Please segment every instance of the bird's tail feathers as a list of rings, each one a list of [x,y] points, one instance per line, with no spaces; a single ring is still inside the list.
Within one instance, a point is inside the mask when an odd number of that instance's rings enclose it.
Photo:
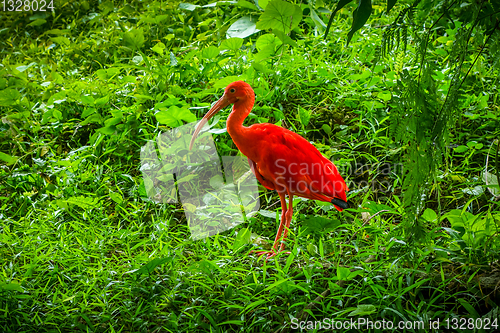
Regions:
[[[349,206],[347,202],[338,198],[333,198],[330,202],[336,206],[336,208],[342,208],[338,210],[340,210],[349,208]]]

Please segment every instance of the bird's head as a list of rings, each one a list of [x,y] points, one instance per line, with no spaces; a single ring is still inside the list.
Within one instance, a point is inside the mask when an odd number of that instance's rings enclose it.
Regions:
[[[249,103],[253,105],[255,99],[255,95],[253,90],[249,84],[243,81],[235,81],[227,86],[225,89],[224,94],[211,108],[197,125],[193,134],[190,144],[189,149],[191,149],[196,138],[203,127],[215,114],[224,108],[231,104],[245,104]]]
[[[243,81],[236,81],[226,86],[223,97],[220,99],[226,99],[230,105],[239,102],[243,102],[255,96],[253,90],[249,84]]]

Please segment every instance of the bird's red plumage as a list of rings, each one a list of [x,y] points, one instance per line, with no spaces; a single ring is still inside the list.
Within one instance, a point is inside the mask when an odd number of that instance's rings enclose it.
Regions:
[[[248,131],[252,133],[253,138],[244,144],[235,142],[239,149],[257,165],[253,173],[258,172],[262,178],[275,185],[263,184],[266,188],[307,198],[329,202],[335,197],[346,201],[346,193],[347,187],[334,164],[323,156],[311,143],[296,133],[272,124],[256,124],[248,127]],[[335,207],[341,211],[340,207]]]
[[[227,120],[227,131],[240,151],[248,158],[250,166],[259,182],[267,188],[278,192],[282,207],[281,221],[273,246],[273,251],[257,251],[258,254],[267,254],[268,259],[284,249],[284,242],[278,247],[281,238],[286,239],[293,213],[293,195],[332,203],[339,211],[347,206],[345,193],[348,189],[334,164],[326,158],[308,141],[296,133],[272,124],[257,124],[247,127],[242,124],[254,105],[255,95],[250,85],[242,81],[237,81],[228,85],[223,96],[211,108],[197,126],[191,140],[190,147],[203,126],[214,115],[223,108],[233,103],[233,109]],[[289,202],[288,207],[284,196],[289,195]]]

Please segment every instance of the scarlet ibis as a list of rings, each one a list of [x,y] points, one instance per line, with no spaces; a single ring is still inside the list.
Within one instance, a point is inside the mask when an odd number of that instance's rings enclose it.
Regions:
[[[242,124],[255,104],[255,94],[250,85],[242,81],[236,81],[227,86],[223,95],[211,108],[197,125],[190,143],[190,149],[203,126],[219,111],[232,103],[233,109],[227,119],[227,131],[240,151],[247,157],[252,171],[260,183],[267,189],[276,190],[279,195],[282,209],[280,225],[271,251],[255,251],[259,256],[266,255],[268,259],[283,251],[293,213],[293,197],[297,196],[332,203],[339,212],[348,207],[345,193],[348,189],[344,180],[333,163],[322,155],[312,144],[299,135],[287,129],[269,123],[255,124],[247,127]],[[284,196],[288,194],[288,206]]]

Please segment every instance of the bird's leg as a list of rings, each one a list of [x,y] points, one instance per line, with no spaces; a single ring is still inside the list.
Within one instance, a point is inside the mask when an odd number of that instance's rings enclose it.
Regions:
[[[285,214],[286,218],[286,223],[284,227],[284,233],[279,252],[283,251],[285,247],[285,241],[287,237],[292,218],[293,212],[293,195],[289,194],[289,201],[288,208]]]
[[[285,194],[283,193],[279,193],[282,209],[281,217],[280,222],[279,228],[273,245],[273,250],[274,252],[278,252],[278,246],[285,224],[286,226],[287,220],[287,214],[288,208],[286,203]],[[286,235],[286,230],[285,233]]]
[[[259,256],[267,255],[266,260],[267,260],[275,256],[284,249],[284,243],[281,243],[279,251],[277,246],[279,245],[284,228],[286,228],[284,238],[286,238],[288,229],[291,221],[291,212],[287,206],[284,192],[279,194],[282,208],[282,212],[281,216],[280,223],[276,236],[273,246],[273,249],[270,251],[251,251]],[[288,212],[290,211],[290,214]]]

